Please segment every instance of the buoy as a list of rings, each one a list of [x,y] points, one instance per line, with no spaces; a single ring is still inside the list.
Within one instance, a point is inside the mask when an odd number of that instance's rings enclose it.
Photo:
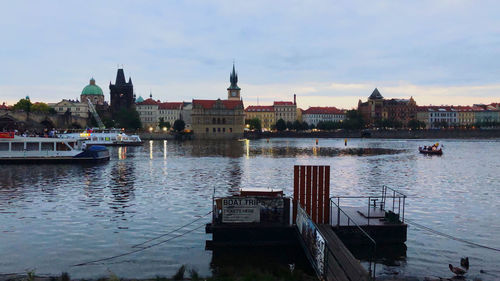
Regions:
[[[347,146],[347,138],[345,138],[344,142],[345,140],[345,146]]]
[[[316,145],[318,145],[318,139],[316,139]]]

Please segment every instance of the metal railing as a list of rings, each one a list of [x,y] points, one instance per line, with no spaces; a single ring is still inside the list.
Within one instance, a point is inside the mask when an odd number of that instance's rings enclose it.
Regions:
[[[395,214],[400,222],[404,223],[406,195],[392,188],[388,187],[384,185],[382,188],[382,194],[379,196],[334,196],[329,199],[337,202],[336,205],[340,207],[341,199],[366,199],[365,207],[367,205],[366,214],[367,224],[370,225],[370,220],[375,219],[370,216],[372,212],[378,209],[385,212],[389,211]],[[335,225],[332,220],[332,225],[340,226],[340,211],[337,211],[337,221]],[[387,199],[389,199],[389,208],[387,208]],[[393,205],[391,206],[390,202],[391,200]],[[347,223],[350,224],[350,218]],[[377,220],[380,218],[376,218]]]
[[[335,203],[332,197],[330,200],[330,211],[332,214],[333,206],[337,207],[337,225],[339,225],[340,219],[340,215],[341,213],[347,217],[348,225],[349,227],[351,224],[354,226],[362,233],[364,237],[366,237],[372,247],[372,254],[369,260],[369,273],[372,280],[375,280],[376,262],[375,260],[376,256],[376,241],[359,225],[345,212],[340,207],[339,203]],[[330,224],[333,225],[333,218],[331,213],[330,216]],[[341,198],[337,197],[338,201],[339,202]],[[373,270],[371,269],[373,264]],[[358,198],[360,197],[355,197]]]

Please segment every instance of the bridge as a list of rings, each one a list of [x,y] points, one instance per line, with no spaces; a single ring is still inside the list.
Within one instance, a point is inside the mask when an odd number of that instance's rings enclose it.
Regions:
[[[31,112],[7,110],[0,110],[0,130],[11,130],[18,129],[16,130],[52,128],[62,129],[73,128],[83,128],[87,127],[88,121],[86,118],[76,117],[69,114],[60,115],[58,114],[52,114],[40,112]]]

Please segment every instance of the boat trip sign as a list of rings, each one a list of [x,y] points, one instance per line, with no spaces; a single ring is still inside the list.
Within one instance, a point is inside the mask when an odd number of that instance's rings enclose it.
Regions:
[[[247,223],[260,222],[260,207],[256,198],[248,197],[231,197],[227,198],[222,198],[222,223]]]

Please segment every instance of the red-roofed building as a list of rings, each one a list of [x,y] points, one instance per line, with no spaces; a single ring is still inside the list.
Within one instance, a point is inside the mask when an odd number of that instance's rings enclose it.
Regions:
[[[342,122],[346,117],[345,111],[338,109],[335,107],[310,107],[310,108],[302,112],[302,117],[303,121],[310,125],[311,124],[317,125],[319,121],[326,122]]]
[[[275,115],[275,111],[273,106],[248,106],[245,110],[246,117],[244,118],[248,120],[256,118],[260,120],[261,121],[261,125],[263,129],[270,130],[271,126],[275,124],[276,122]]]
[[[219,99],[215,100],[205,100],[193,99],[192,104],[192,111],[191,115],[192,121],[192,128],[195,138],[202,139],[237,139],[243,137],[245,116],[243,101],[241,100],[240,89],[237,84],[238,78],[233,63],[233,69],[230,78],[230,85],[228,89],[228,100],[223,100]]]
[[[275,120],[277,121],[282,118],[285,122],[292,122],[292,123],[297,120],[297,109],[296,100],[296,96],[294,93],[294,100],[293,102],[287,101],[274,101],[273,105],[275,113]]]
[[[136,103],[136,109],[139,114],[143,128],[155,130],[158,125],[159,113],[159,105],[162,103],[158,100],[152,99],[152,95],[149,96],[151,97],[141,102]]]
[[[193,99],[192,106],[192,127],[195,138],[202,139],[237,139],[243,137],[245,115],[244,111],[243,102],[240,100],[199,100]]]

